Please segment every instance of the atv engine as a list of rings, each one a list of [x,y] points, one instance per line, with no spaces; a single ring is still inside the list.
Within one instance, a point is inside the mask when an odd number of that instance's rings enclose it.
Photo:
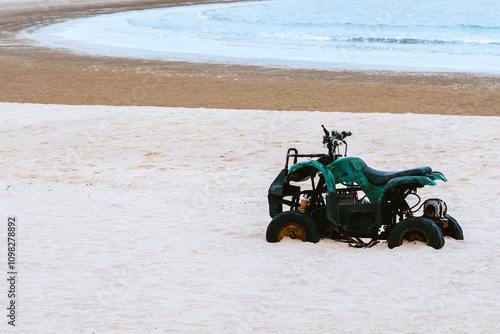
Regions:
[[[435,221],[437,225],[441,228],[446,228],[448,225],[448,220],[446,217],[447,209],[447,205],[443,200],[439,199],[427,199],[423,204],[423,216],[432,220]]]

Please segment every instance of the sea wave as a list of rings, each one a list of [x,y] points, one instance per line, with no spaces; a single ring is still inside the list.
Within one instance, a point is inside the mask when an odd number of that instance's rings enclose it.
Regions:
[[[364,43],[374,43],[397,44],[420,44],[425,45],[434,44],[438,45],[451,44],[453,45],[462,44],[493,45],[500,45],[500,39],[493,39],[484,37],[476,38],[461,38],[439,39],[430,39],[404,36],[402,37],[371,37],[367,36],[345,37],[340,37],[308,34],[286,33],[282,32],[278,33],[271,33],[261,32],[252,36],[253,38],[272,39],[295,41],[322,41],[341,42]]]
[[[440,39],[426,39],[410,37],[348,37],[344,38],[339,38],[334,40],[350,42],[373,43],[403,44],[479,44],[500,45],[500,39],[478,38],[462,38]]]
[[[273,25],[277,25],[286,27],[305,28],[315,27],[318,28],[339,28],[344,27],[364,29],[380,28],[403,29],[415,28],[434,29],[455,29],[459,30],[463,29],[476,30],[496,30],[500,29],[500,24],[492,24],[489,21],[488,24],[469,24],[449,23],[445,24],[427,23],[412,23],[408,22],[401,24],[395,22],[391,23],[384,22],[380,22],[376,17],[372,18],[372,22],[364,23],[352,21],[335,22],[327,19],[329,17],[317,17],[315,21],[309,21],[302,18],[280,17],[270,21],[268,17],[262,18],[244,16],[231,16],[230,13],[226,14],[222,13],[216,13],[211,9],[206,11],[200,11],[196,14],[198,18],[217,22],[218,21],[227,23],[244,24],[261,24],[266,26]]]

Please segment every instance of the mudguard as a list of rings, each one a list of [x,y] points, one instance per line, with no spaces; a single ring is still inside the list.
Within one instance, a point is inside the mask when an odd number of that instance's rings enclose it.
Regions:
[[[433,180],[441,180],[445,182],[447,182],[447,180],[443,173],[436,171],[434,171],[426,175],[427,176]]]
[[[328,192],[335,191],[335,179],[330,171],[324,165],[317,161],[311,160],[307,161],[300,162],[291,166],[288,173],[288,179],[294,181],[303,181],[308,179],[311,175],[311,171],[317,171],[323,174]]]
[[[383,188],[379,197],[378,201],[380,202],[387,192],[392,188],[397,186],[406,185],[415,185],[418,187],[422,187],[427,185],[432,186],[436,185],[435,180],[442,180],[447,183],[447,180],[442,173],[438,172],[432,172],[422,176],[407,176],[395,178],[388,182]]]

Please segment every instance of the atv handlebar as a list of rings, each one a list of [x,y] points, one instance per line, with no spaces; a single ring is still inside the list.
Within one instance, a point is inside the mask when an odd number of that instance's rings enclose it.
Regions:
[[[332,157],[335,152],[336,148],[344,143],[345,145],[346,143],[346,149],[345,156],[347,153],[347,144],[344,139],[347,137],[352,135],[352,131],[344,131],[340,132],[335,130],[330,132],[330,131],[326,129],[324,125],[322,125],[323,131],[324,131],[323,142],[324,147],[328,147],[328,154]]]
[[[344,131],[340,132],[335,130],[330,133],[330,131],[325,128],[323,124],[322,126],[323,130],[325,134],[323,138],[323,143],[326,144],[330,142],[333,143],[338,143],[338,146],[339,145],[346,142],[343,140],[347,137],[352,135],[352,131]]]
[[[343,142],[342,141],[337,139],[333,139],[332,143],[333,143],[334,146],[338,146],[342,145]]]
[[[342,135],[344,138],[352,135],[352,132],[350,131],[342,131]]]

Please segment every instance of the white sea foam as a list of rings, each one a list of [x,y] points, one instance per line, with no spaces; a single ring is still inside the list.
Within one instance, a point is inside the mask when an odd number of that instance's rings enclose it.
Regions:
[[[497,18],[500,2],[485,0],[471,2],[464,0],[419,0],[410,2],[354,0],[350,2],[313,0],[306,1],[288,0],[266,1],[201,5],[128,12],[68,21],[48,26],[32,32],[24,32],[23,36],[48,46],[68,48],[76,52],[127,57],[179,59],[194,61],[223,61],[277,65],[330,68],[349,67],[381,69],[442,70],[449,71],[500,72],[500,23]]]

